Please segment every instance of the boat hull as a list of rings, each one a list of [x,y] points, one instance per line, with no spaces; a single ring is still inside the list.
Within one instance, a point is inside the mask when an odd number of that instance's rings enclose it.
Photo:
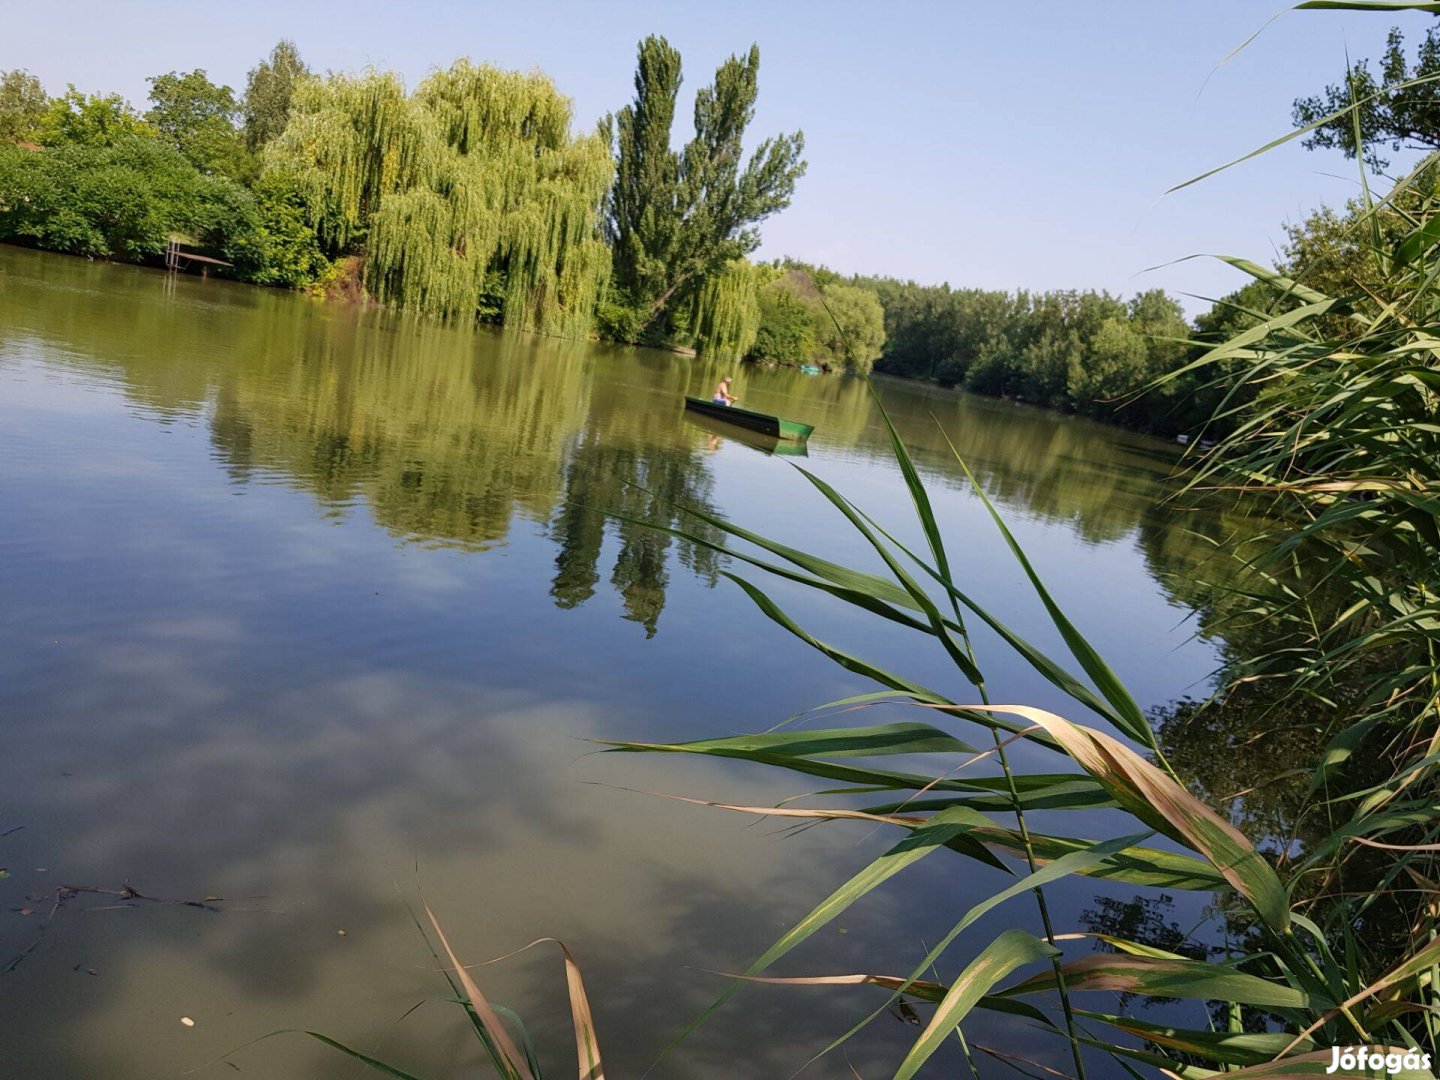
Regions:
[[[807,441],[784,439],[730,424],[687,410],[685,418],[687,423],[704,432],[731,440],[770,456],[808,457]]]
[[[686,408],[699,414],[779,439],[805,441],[813,431],[813,426],[745,409],[738,406],[730,406],[694,397],[685,397]]]

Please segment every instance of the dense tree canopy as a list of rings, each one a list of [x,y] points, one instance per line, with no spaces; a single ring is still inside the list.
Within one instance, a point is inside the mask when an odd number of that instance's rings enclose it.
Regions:
[[[75,143],[42,153],[13,146],[0,146],[0,239],[14,239],[70,253],[134,260],[159,254],[176,231],[238,264],[243,274],[263,261],[255,202],[248,192],[228,179],[202,175],[174,149],[155,138],[124,134],[107,145]]]
[[[493,317],[518,328],[582,336],[589,331],[597,297],[609,271],[609,256],[600,234],[600,208],[614,173],[602,136],[571,137],[571,104],[544,75],[514,73],[463,61],[426,79],[412,96],[395,75],[378,73],[303,81],[297,88],[287,129],[267,150],[267,168],[291,175],[303,192],[322,247],[331,255],[364,245],[366,286],[379,299],[445,317]]]
[[[828,366],[860,372],[868,372],[881,354],[885,336],[883,310],[876,295],[870,290],[847,284],[833,283],[819,286],[816,303],[810,306],[816,329],[817,350],[813,358]]]
[[[766,268],[768,272],[759,282],[759,324],[754,345],[748,355],[755,359],[786,364],[817,364],[834,369],[867,373],[879,357],[885,340],[884,311],[874,290],[849,282],[828,270],[789,260]]]
[[[155,131],[120,94],[83,94],[71,83],[65,94],[50,100],[40,123],[40,142],[48,146],[78,145],[87,146],[111,146],[130,137],[152,137]]]
[[[1183,430],[1192,419],[1176,387],[1132,401],[1156,379],[1180,367],[1189,353],[1192,332],[1179,305],[1158,289],[1142,293],[1127,302],[1106,293],[1075,291],[1041,293],[962,290],[884,279],[858,279],[877,293],[885,314],[885,347],[877,369],[896,375],[934,379],[944,385],[961,385],[972,391],[1078,411],[1159,430]]]
[[[1387,143],[1392,151],[1407,149],[1440,150],[1440,29],[1427,30],[1412,67],[1405,54],[1403,34],[1398,28],[1391,29],[1377,79],[1366,59],[1353,62],[1339,84],[1328,85],[1322,94],[1295,100],[1293,117],[1298,128],[1323,121],[1302,143],[1309,148],[1341,148],[1349,158],[1356,155],[1356,123],[1367,161],[1379,169],[1387,164],[1378,149]]]
[[[764,139],[747,162],[743,161],[742,139],[753,115],[758,85],[759,53],[753,45],[744,58],[732,56],[719,67],[713,83],[697,92],[694,108],[694,136],[679,152],[671,148],[671,131],[681,79],[681,56],[663,37],[652,36],[639,43],[634,100],[615,117],[616,175],[608,206],[607,230],[614,257],[615,285],[638,312],[640,326],[671,321],[676,313],[693,309],[697,295],[707,294],[706,278],[723,272],[758,246],[757,224],[788,205],[797,179],[804,173],[801,133]]]
[[[311,76],[293,42],[282,41],[249,72],[243,99],[199,69],[153,76],[149,110],[143,116],[119,95],[67,93],[49,100],[36,80],[20,71],[0,74],[0,138],[43,145],[44,160],[8,159],[0,205],[6,235],[45,247],[130,259],[152,258],[173,235],[227,253],[244,250],[233,272],[259,283],[308,286],[346,255],[344,276],[381,301],[446,317],[490,319],[518,327],[581,337],[597,326],[613,337],[689,343],[709,353],[741,358],[753,347],[760,319],[757,289],[772,276],[744,259],[758,244],[757,224],[787,204],[803,167],[799,134],[764,140],[747,160],[741,146],[757,100],[758,50],[729,58],[694,99],[694,138],[677,150],[670,143],[680,76],[680,56],[659,37],[641,43],[635,102],[592,134],[573,135],[571,104],[543,74],[511,73],[463,61],[430,76],[411,94],[393,74]],[[239,214],[231,229],[204,224],[181,189],[229,198]],[[811,337],[823,356],[836,352],[827,327]],[[64,148],[117,149],[115,155],[60,153]],[[70,207],[56,194],[73,180],[78,197]],[[154,143],[148,182],[140,142]],[[864,299],[837,296],[847,310]]]
[[[809,362],[816,352],[816,327],[813,313],[791,289],[784,287],[782,279],[777,278],[758,289],[759,322],[750,355],[756,360],[794,366]]]
[[[144,118],[163,140],[176,149],[200,171],[243,180],[249,179],[256,170],[236,124],[241,110],[231,87],[213,84],[201,68],[187,73],[172,72],[151,78],[150,109]]]
[[[800,133],[764,139],[747,158],[742,147],[756,103],[759,56],[755,48],[726,60],[694,99],[694,137],[676,149],[672,137],[682,75],[680,54],[659,36],[639,43],[634,100],[592,134],[573,134],[571,105],[548,78],[459,61],[409,91],[394,74],[311,76],[292,42],[282,41],[250,71],[243,100],[199,70],[156,75],[144,117],[119,96],[68,92],[53,100],[23,71],[0,74],[0,135],[46,148],[7,154],[0,169],[0,236],[43,247],[125,259],[152,259],[176,235],[236,263],[231,273],[259,283],[295,287],[339,279],[383,302],[448,318],[489,320],[548,333],[688,345],[711,357],[897,374],[1121,420],[1156,430],[1182,430],[1219,397],[1192,379],[1172,380],[1132,401],[1145,386],[1195,355],[1181,309],[1159,291],[1125,300],[1095,292],[1010,293],[854,277],[796,261],[752,264],[760,222],[788,205],[804,166]],[[1323,211],[1292,230],[1286,257],[1299,277],[1352,280],[1373,255],[1355,234],[1350,215]],[[1254,319],[1284,299],[1248,291],[1220,303],[1196,324],[1201,338]]]

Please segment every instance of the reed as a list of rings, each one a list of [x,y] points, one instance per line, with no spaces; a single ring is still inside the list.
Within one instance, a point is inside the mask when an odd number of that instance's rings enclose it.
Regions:
[[[914,720],[862,727],[783,728],[764,734],[676,744],[619,743],[614,750],[697,754],[737,758],[833,780],[835,805],[817,808],[724,806],[731,811],[814,821],[872,821],[897,828],[907,835],[821,902],[750,966],[710,1007],[718,1007],[747,980],[878,985],[889,993],[867,1020],[835,1041],[836,1047],[902,996],[934,1004],[932,1016],[894,1076],[912,1077],[975,1008],[1025,1015],[1068,1042],[1077,1076],[1084,1071],[1084,1047],[1188,1075],[1257,1066],[1257,1054],[1303,1073],[1322,1070],[1329,1056],[1313,1057],[1317,1046],[1383,1042],[1418,1048],[1414,1033],[1379,987],[1418,989],[1413,974],[1440,959],[1440,944],[1426,943],[1389,972],[1372,972],[1336,952],[1324,930],[1289,903],[1295,877],[1283,877],[1246,837],[1190,792],[1170,768],[1138,704],[1052,596],[982,489],[974,487],[1070,654],[1064,664],[1048,656],[973,598],[954,569],[918,471],[892,425],[893,446],[929,551],[916,553],[824,481],[801,468],[819,496],[864,537],[889,572],[883,576],[829,562],[706,513],[690,515],[724,539],[704,541],[698,531],[670,530],[766,575],[802,585],[932,640],[975,693],[958,700],[825,642],[799,625],[755,581],[729,573],[766,616],[813,649],[885,689],[821,706],[816,715],[890,700],[925,709],[933,722]],[[824,974],[791,981],[763,975],[775,962],[896,874],[940,850],[993,867],[1019,861],[1015,881],[968,910],[909,974]],[[1044,904],[1044,887],[1068,875],[1092,876],[1154,892],[1184,890],[1220,893],[1232,924],[1242,928],[1243,952],[1212,965],[1136,941],[1108,939],[1112,954],[1089,954],[1086,933],[1056,933]],[[1118,990],[1234,1005],[1234,1031],[1166,1027],[1164,1038],[1133,1042],[1144,1023],[1076,1007],[1072,995],[1079,990]],[[990,704],[984,673],[970,645],[966,620],[986,624],[1042,678],[1069,695],[1086,724],[1026,706]],[[1025,817],[1036,806],[1060,814],[1111,807],[1130,819],[1119,835],[1092,837],[1035,831]],[[963,934],[981,915],[1026,896],[1040,907],[1043,936],[1012,929],[978,951]],[[1056,755],[1053,770],[1017,772],[1003,750],[1022,738]],[[900,772],[868,764],[866,759],[901,753],[936,762],[932,771]],[[924,974],[952,960],[956,944],[974,954],[946,984],[920,983]],[[993,757],[1000,775],[970,778],[959,766]],[[1244,1010],[1276,1019],[1275,1031],[1245,1031]],[[1182,847],[1184,854],[1151,845],[1156,835]],[[966,742],[974,732],[992,744],[983,751]],[[1032,999],[1043,991],[1055,994],[1055,1009]],[[894,792],[895,799],[876,805],[876,792]],[[872,805],[844,805],[843,795]],[[1021,980],[999,988],[1017,970]]]

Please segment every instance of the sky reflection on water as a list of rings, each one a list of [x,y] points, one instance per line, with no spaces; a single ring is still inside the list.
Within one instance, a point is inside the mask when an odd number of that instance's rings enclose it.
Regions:
[[[705,970],[737,970],[893,837],[867,830],[814,829],[784,840],[774,826],[626,789],[766,804],[819,784],[725,763],[596,754],[595,738],[687,739],[766,728],[807,706],[868,688],[773,628],[728,581],[711,551],[604,515],[683,522],[671,503],[698,505],[836,560],[874,561],[787,461],[683,423],[679,403],[720,371],[677,356],[449,328],[388,313],[329,307],[284,294],[0,248],[0,723],[0,833],[0,866],[0,965],[24,955],[0,980],[0,1035],[8,1078],[230,1076],[219,1055],[279,1028],[310,1027],[435,1072],[479,1059],[455,1014],[433,1002],[398,1027],[391,1022],[442,986],[404,909],[421,883],[464,957],[480,961],[553,933],[583,962],[612,1075],[637,1076],[721,984]],[[937,511],[976,595],[1043,645],[1055,636],[933,427],[932,411],[952,434],[1060,599],[1148,707],[1201,684],[1216,661],[1213,644],[1191,638],[1177,594],[1203,560],[1224,522],[1185,520],[1159,504],[1171,458],[1162,444],[1033,410],[888,383],[881,389],[936,493]],[[879,1001],[861,993],[756,989],[745,992],[652,1074],[673,1077],[784,1076]],[[910,537],[909,508],[878,417],[857,381],[744,371],[744,401],[818,425],[805,465]],[[913,960],[1000,877],[932,859],[786,959],[787,972],[894,970]],[[943,657],[783,585],[773,596],[825,638],[962,695]],[[570,1047],[559,958],[537,951],[484,972],[487,985],[526,1016],[558,1074]],[[241,1049],[232,1060],[252,1076],[351,1077],[355,1064],[295,1035]],[[219,912],[78,898],[48,918],[57,884],[123,884],[157,897],[227,896]],[[1058,695],[982,636],[977,643],[996,698],[1058,706]],[[886,1018],[850,1049],[861,1074],[880,1075],[915,1030]],[[1096,888],[1059,889],[1056,920],[1071,925]],[[975,1031],[1003,1045],[1033,1038],[990,1016]],[[988,918],[967,934],[978,948],[1006,923]],[[806,1075],[851,1076],[838,1055]]]

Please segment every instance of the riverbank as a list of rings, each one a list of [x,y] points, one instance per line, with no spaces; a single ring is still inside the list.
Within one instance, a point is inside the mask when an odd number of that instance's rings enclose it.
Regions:
[[[977,387],[931,374],[907,374],[882,356],[875,372],[894,379],[948,390],[959,385],[971,393],[1066,414],[1080,415],[1134,431],[1168,437],[1192,431],[1202,420],[1197,418],[1195,400],[1184,394],[1167,391],[1162,402],[1142,396],[1117,402],[1113,409],[1081,409],[1068,402],[1050,403],[1010,389],[1011,382],[986,382]],[[355,255],[333,262],[321,277],[304,286],[268,285],[221,272],[212,275],[243,284],[297,292],[320,300],[347,305],[386,306],[367,291],[363,256]],[[747,358],[740,362],[759,370],[791,370],[805,374],[852,375],[832,360],[821,357],[814,362]],[[692,345],[681,344],[645,344],[605,338],[596,331],[589,340],[634,348],[661,348],[681,356],[701,356]],[[161,256],[138,262],[121,259],[105,260],[165,271]],[[20,248],[41,251],[37,246],[13,241],[1,241]],[[72,254],[66,252],[44,251],[48,255]],[[815,366],[815,372],[803,371],[806,366]]]

